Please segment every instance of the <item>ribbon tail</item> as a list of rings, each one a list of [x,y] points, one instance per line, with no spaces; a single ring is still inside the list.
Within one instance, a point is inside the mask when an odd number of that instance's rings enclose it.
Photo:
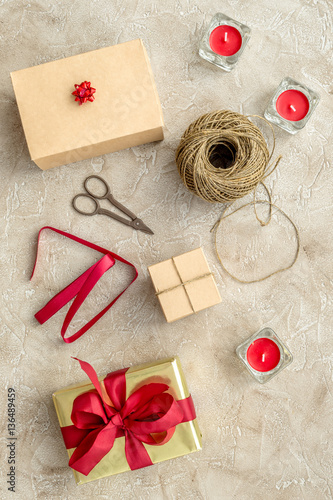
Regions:
[[[86,280],[82,284],[81,288],[78,292],[70,308],[67,313],[61,330],[61,334],[63,339],[66,343],[70,343],[74,341],[78,338],[84,333],[83,328],[74,334],[70,337],[65,338],[65,334],[71,321],[82,304],[87,296],[89,294],[103,274],[114,265],[115,261],[109,254],[105,254],[94,266],[92,266],[91,271],[87,276]]]
[[[134,470],[153,465],[153,463],[150,458],[149,455],[142,442],[137,439],[132,433],[125,429],[125,450],[126,458],[131,470]]]
[[[91,431],[91,429],[81,429],[77,428],[74,424],[69,426],[61,427],[61,430],[64,441],[66,448],[67,449],[76,448]]]
[[[111,410],[110,405],[112,404],[107,393],[104,388],[100,383],[96,372],[92,366],[87,362],[81,360],[75,357],[72,358],[79,361],[81,368],[87,375],[100,396],[101,400],[105,403],[104,407],[106,412],[109,416],[114,414],[114,411]]]
[[[78,294],[89,275],[95,268],[98,263],[95,263],[88,269],[83,273],[74,281],[61,291],[54,296],[44,307],[35,314],[35,317],[40,324],[44,323],[57,312],[63,307]]]
[[[109,425],[101,429],[97,429],[89,433],[87,437],[81,442],[72,455],[69,461],[69,466],[75,470],[87,476],[92,469],[97,465],[108,452],[112,449],[117,432],[117,428],[112,425],[112,427]]]

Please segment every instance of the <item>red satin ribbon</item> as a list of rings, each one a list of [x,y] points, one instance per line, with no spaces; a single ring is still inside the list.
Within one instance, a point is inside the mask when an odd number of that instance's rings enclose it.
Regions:
[[[157,383],[149,383],[139,388],[126,399],[126,381],[125,374],[128,368],[108,374],[104,380],[105,392],[100,384],[96,373],[90,364],[83,361],[78,360],[96,389],[82,394],[74,399],[71,418],[74,425],[61,428],[65,444],[67,449],[76,448],[69,461],[71,467],[84,475],[88,474],[112,448],[116,438],[125,436],[125,450],[126,458],[131,470],[153,465],[143,443],[154,445],[162,445],[170,440],[176,428],[179,423],[193,420],[196,416],[191,396],[185,399],[176,401],[173,396],[165,392],[170,388],[167,384]]]
[[[45,229],[49,229],[57,233],[67,237],[79,243],[104,254],[104,255],[98,262],[94,264],[74,281],[51,299],[40,311],[35,314],[37,320],[41,325],[45,322],[71,300],[75,297],[67,313],[61,329],[61,336],[66,343],[74,342],[96,323],[113,305],[136,279],[138,275],[137,270],[134,265],[116,254],[99,246],[75,236],[49,226],[45,226],[39,230],[36,257],[34,266],[30,280],[31,280],[34,274],[37,263],[38,255],[38,249],[41,232]],[[69,337],[65,338],[65,334],[71,321],[87,296],[104,273],[114,265],[116,260],[133,267],[135,273],[134,277],[127,287],[101,311],[78,331]]]

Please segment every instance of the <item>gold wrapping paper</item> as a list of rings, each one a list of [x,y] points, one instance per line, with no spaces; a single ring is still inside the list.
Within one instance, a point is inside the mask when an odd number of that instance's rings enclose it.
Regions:
[[[190,396],[178,356],[130,368],[126,373],[126,397],[143,384],[155,382],[165,383],[170,386],[169,392],[177,400],[186,398]],[[153,463],[156,463],[197,451],[201,449],[201,435],[196,418],[192,421],[178,424],[174,434],[169,442],[160,446],[144,445]],[[73,470],[74,476],[77,484],[83,484],[98,479],[130,470],[125,454],[125,436],[116,439],[113,447],[110,451],[87,476]],[[93,385],[90,382],[71,386],[53,393],[53,400],[61,427],[72,425],[71,416],[73,401],[80,394],[93,389]],[[70,458],[75,449],[71,449],[67,452]],[[104,376],[98,379],[103,381]]]
[[[141,39],[85,53],[13,72],[11,76],[17,102],[31,158],[43,170],[149,142],[163,139],[163,116],[149,60],[142,42]],[[74,85],[86,80],[96,89],[95,102],[87,102],[80,107],[71,93],[75,90]]]
[[[213,276],[210,271],[207,261],[201,247],[183,254],[154,265],[148,267],[149,272],[158,298],[167,322],[172,322],[217,304],[222,301]]]

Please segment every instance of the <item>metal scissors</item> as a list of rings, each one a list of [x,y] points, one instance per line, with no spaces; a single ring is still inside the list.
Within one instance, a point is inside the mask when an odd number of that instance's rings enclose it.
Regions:
[[[73,207],[78,213],[90,216],[98,214],[106,215],[120,222],[133,228],[150,234],[154,234],[150,228],[143,223],[144,222],[123,205],[115,199],[111,192],[110,188],[104,179],[96,175],[91,175],[85,179],[84,184],[85,193],[81,193],[75,196],[72,201]],[[95,206],[95,209],[84,211],[77,207],[77,199],[84,197],[92,200]],[[104,185],[105,193],[101,195],[95,194],[88,186],[89,180],[96,179]],[[99,200],[108,200],[113,205],[130,218],[131,220],[125,218],[112,211],[101,208]]]

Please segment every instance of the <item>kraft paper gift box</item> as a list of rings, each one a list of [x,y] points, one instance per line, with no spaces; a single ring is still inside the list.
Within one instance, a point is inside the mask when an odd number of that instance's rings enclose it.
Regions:
[[[149,60],[143,42],[139,39],[117,45],[50,62],[11,73],[12,82],[31,158],[43,170],[146,143],[163,139],[163,116]],[[84,81],[90,81],[92,87],[96,89],[94,101],[79,105],[72,94],[75,85]]]
[[[217,304],[221,302],[221,298],[214,279],[202,249],[198,248],[149,267],[148,268],[157,296],[165,316],[167,322],[172,322]]]
[[[183,410],[184,416],[179,419],[183,421],[175,426],[173,435],[169,441],[161,445],[142,444],[148,453],[147,458],[151,461],[150,465],[201,450],[201,435],[198,425],[193,404],[178,357],[174,357],[130,368],[125,372],[126,384],[126,404],[130,396],[141,390],[149,384],[165,384],[169,387],[165,392],[172,397]],[[69,434],[73,433],[73,440],[78,429],[74,428],[71,416],[74,402],[78,396],[93,392],[97,393],[92,383],[85,382],[58,391],[53,394],[53,399],[62,432],[65,442],[69,457],[73,455],[75,448],[70,448],[66,443],[66,439],[70,442],[72,438]],[[131,470],[125,451],[125,436],[116,437],[112,447],[90,472],[86,475],[73,469],[74,476],[77,484],[83,484],[98,479]],[[104,377],[100,377],[101,386],[105,389]],[[122,370],[108,375],[115,375]]]

